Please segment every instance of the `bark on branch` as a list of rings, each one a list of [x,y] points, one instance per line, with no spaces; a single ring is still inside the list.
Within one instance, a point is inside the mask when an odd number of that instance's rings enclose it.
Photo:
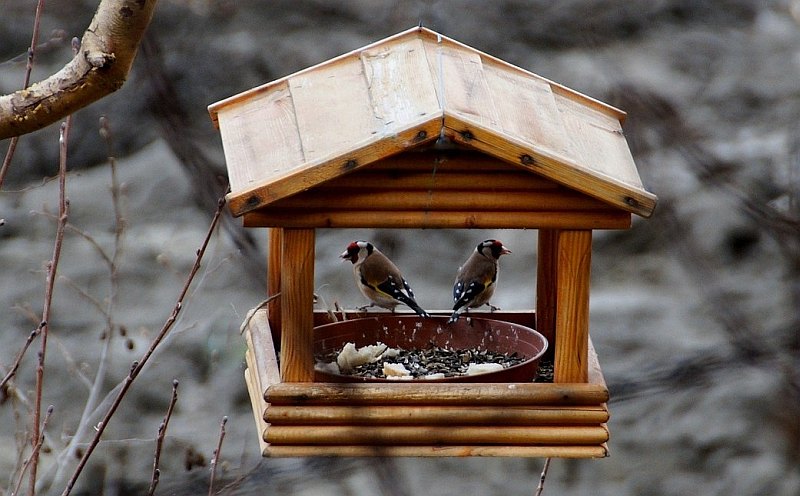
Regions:
[[[119,89],[127,78],[141,40],[154,12],[158,0],[102,0],[89,26],[82,37],[80,49],[73,59],[59,71],[41,82],[35,83],[27,88],[8,95],[0,96],[0,140],[29,133],[47,126]]]

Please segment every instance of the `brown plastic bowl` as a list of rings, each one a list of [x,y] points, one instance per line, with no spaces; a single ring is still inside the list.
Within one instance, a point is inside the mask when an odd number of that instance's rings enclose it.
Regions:
[[[347,343],[352,342],[358,347],[383,343],[389,346],[407,349],[426,349],[435,346],[453,349],[467,349],[474,348],[509,354],[514,352],[527,358],[523,363],[494,372],[468,376],[449,377],[440,379],[416,379],[427,382],[530,382],[535,378],[539,360],[547,348],[547,340],[541,334],[530,328],[514,323],[484,318],[461,318],[453,324],[447,324],[448,317],[421,318],[414,315],[385,315],[345,321],[322,325],[315,328],[315,354],[326,354],[339,349]],[[368,378],[315,371],[316,382],[408,382],[379,378]]]

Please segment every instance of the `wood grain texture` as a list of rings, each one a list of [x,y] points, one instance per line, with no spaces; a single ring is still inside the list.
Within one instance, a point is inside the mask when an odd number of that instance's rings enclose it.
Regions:
[[[608,441],[608,431],[600,426],[539,426],[529,427],[507,426],[361,426],[287,426],[274,424],[268,426],[265,432],[265,441],[273,445],[281,444],[296,445],[312,444],[319,445],[363,444],[378,445],[446,445],[450,444],[539,445],[597,445]]]
[[[283,240],[281,272],[281,304],[282,318],[281,341],[281,360],[280,364],[281,376],[284,381],[311,382],[314,378],[313,329],[313,297],[314,283],[315,233],[313,229],[285,229],[282,236]]]
[[[512,163],[519,164],[534,173],[538,173],[563,185],[591,196],[624,210],[648,218],[655,207],[656,196],[640,187],[633,187],[625,181],[582,165],[571,158],[543,148],[533,148],[514,136],[504,134],[496,130],[482,127],[480,123],[463,115],[451,115],[446,113],[444,121],[447,135],[456,143],[471,147]]]
[[[543,359],[553,360],[556,346],[555,329],[557,300],[556,296],[557,250],[558,231],[554,229],[539,229],[538,234],[537,268],[536,287],[536,329],[548,340],[549,346]]]
[[[248,366],[252,371],[252,376],[263,397],[263,391],[268,387],[281,381],[279,366],[275,344],[272,338],[273,334],[270,328],[268,317],[268,312],[264,309],[260,309],[252,315],[244,331],[247,347]]]
[[[260,450],[263,456],[268,445],[264,439],[267,423],[262,419],[263,410],[260,408],[262,401],[257,401],[261,396],[259,387],[257,386],[252,378],[253,370],[249,367],[244,370],[244,378],[250,399],[256,427],[258,441]]]
[[[565,190],[528,192],[524,191],[495,191],[492,179],[488,177],[483,190],[472,190],[465,200],[465,192],[458,190],[447,190],[409,191],[404,189],[384,190],[377,194],[369,189],[354,187],[308,191],[273,203],[270,209],[289,209],[310,210],[331,208],[345,210],[414,211],[463,211],[466,203],[473,211],[504,211],[565,212],[575,211],[608,210],[604,204],[590,197]],[[445,182],[447,178],[440,177],[439,182]]]
[[[371,457],[380,456],[403,457],[461,457],[474,456],[543,458],[547,457],[568,458],[601,458],[609,456],[605,443],[598,446],[469,446],[371,446],[367,445],[357,446],[350,445],[304,446],[287,446],[281,445],[269,446],[262,452],[265,457],[307,457],[314,456]]]
[[[404,150],[423,149],[443,134],[459,143],[548,178],[626,211],[648,217],[652,212],[657,198],[643,188],[621,128],[624,112],[424,28],[407,31],[214,104],[208,110],[219,124],[233,191],[227,198],[232,213],[241,215],[336,178]]]
[[[308,72],[289,78],[288,85],[292,97],[297,125],[296,132],[300,136],[305,162],[313,162],[331,155],[339,155],[348,151],[353,144],[358,143],[380,131],[382,124],[375,116],[370,101],[370,94],[364,75],[364,69],[358,57],[354,56],[320,68],[316,71]]]
[[[288,85],[284,83],[275,86],[270,93],[260,93],[252,98],[221,110],[218,115],[222,140],[232,191],[243,191],[268,179],[279,171],[294,170],[306,161],[297,127],[293,101]]]
[[[228,205],[233,215],[237,216],[318,185],[369,164],[375,161],[416,146],[421,146],[436,139],[441,125],[441,117],[422,116],[419,120],[407,124],[406,128],[386,136],[379,134],[369,134],[360,141],[352,143],[349,147],[330,151],[326,154],[312,161],[308,161],[301,167],[277,171],[269,177],[242,190],[230,192],[227,196]]]
[[[314,191],[331,192],[341,188],[361,188],[381,194],[385,191],[457,191],[461,192],[482,191],[525,191],[530,193],[559,191],[559,186],[553,182],[526,172],[503,169],[462,171],[446,169],[420,156],[420,162],[406,168],[405,163],[392,170],[367,168],[361,172],[336,178],[322,185]]]
[[[415,121],[422,117],[433,116],[441,116],[441,108],[436,94],[434,81],[425,59],[423,42],[418,37],[411,37],[372,48],[365,49],[360,55],[363,66],[365,83],[368,89],[374,117],[383,125],[383,134],[390,134],[399,130],[409,121]]]
[[[604,385],[585,383],[578,384],[534,383],[491,384],[475,383],[403,383],[399,384],[343,383],[339,384],[325,383],[300,383],[285,382],[268,387],[265,398],[272,405],[412,405],[423,406],[427,405],[522,406],[549,406],[598,405],[608,400],[608,391]]]
[[[591,231],[574,231],[564,230],[558,232],[557,252],[556,289],[557,304],[556,309],[554,379],[555,383],[588,382],[589,291],[591,260]]]
[[[267,285],[267,297],[269,298],[280,293],[281,289],[281,270],[283,239],[283,232],[282,228],[270,228],[268,235]],[[267,305],[268,310],[269,322],[274,342],[280,343],[281,323],[281,297],[275,297]]]
[[[588,425],[608,422],[608,411],[605,407],[593,406],[564,408],[558,407],[520,407],[448,406],[285,406],[272,405],[267,409],[265,420],[274,425],[462,425]]]
[[[624,229],[630,227],[631,217],[629,213],[616,210],[594,211],[508,211],[500,212],[467,210],[461,211],[427,211],[409,210],[399,211],[357,210],[343,211],[329,208],[314,210],[263,209],[244,215],[244,227],[343,228],[437,228],[484,229]]]

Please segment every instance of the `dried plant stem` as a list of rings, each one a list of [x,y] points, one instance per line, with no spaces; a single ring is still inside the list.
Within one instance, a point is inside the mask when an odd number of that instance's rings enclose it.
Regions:
[[[220,424],[220,432],[216,449],[214,451],[210,464],[211,476],[210,474],[209,489],[208,496],[212,496],[214,483],[216,474],[216,470],[220,456],[221,452],[222,443],[225,436],[225,426],[228,420],[228,416],[224,416]]]
[[[38,0],[35,14],[31,44],[28,51],[25,76],[24,77],[23,90],[29,86],[32,69],[35,56],[36,47],[38,43],[41,14],[44,6],[44,0]],[[10,166],[19,138],[17,135],[11,138],[0,172],[0,187],[1,189]]]
[[[177,379],[173,381],[172,396],[167,411],[163,420],[159,427],[156,442],[156,446],[154,458],[153,472],[151,478],[151,483],[147,495],[152,496],[154,493],[160,478],[160,473],[159,466],[161,453],[167,427],[175,404],[177,400],[177,390],[179,383]]]
[[[104,115],[100,120],[99,134],[106,142],[111,172],[111,183],[112,203],[115,215],[115,233],[113,251],[110,258],[91,236],[75,228],[71,229],[89,242],[99,253],[108,268],[110,288],[105,307],[98,301],[78,288],[75,288],[99,309],[106,322],[104,332],[105,336],[104,345],[100,354],[98,368],[90,388],[90,392],[83,409],[77,430],[59,457],[60,462],[54,479],[57,483],[62,480],[64,470],[66,466],[64,461],[73,459],[80,443],[84,438],[89,427],[89,418],[96,409],[100,401],[107,375],[109,353],[113,340],[115,326],[114,315],[119,286],[118,275],[118,268],[122,250],[125,229],[121,211],[120,189],[116,174],[116,162],[114,157],[109,124],[107,119]]]
[[[41,324],[41,344],[36,372],[36,393],[33,414],[32,442],[34,446],[39,437],[39,433],[47,342],[49,327],[49,321],[55,282],[68,215],[69,203],[66,196],[67,146],[72,117],[68,117],[61,126],[59,143],[60,149],[59,172],[59,215],[52,258],[48,264]],[[37,456],[33,457],[31,464],[29,494],[35,496],[35,490],[38,465],[38,451]]]
[[[53,412],[54,408],[51,404],[47,410],[46,415],[42,423],[41,432],[35,443],[32,453],[24,462],[14,489],[10,494],[13,496],[19,493],[23,478],[28,466],[32,464],[34,460],[38,458],[40,449],[43,444],[45,436],[44,432],[45,432],[49,419]]]
[[[62,496],[69,495],[82,471],[99,442],[102,435],[111,418],[115,413],[127,392],[156,349],[173,326],[183,306],[183,302],[198,270],[203,256],[221,216],[225,202],[224,197],[218,201],[217,209],[201,246],[197,251],[195,261],[186,280],[171,314],[168,318],[148,349],[139,361],[134,361],[129,373],[122,383],[119,391],[100,422],[95,427],[95,434],[83,454],[76,468],[62,493]]]
[[[38,0],[34,18],[33,32],[30,46],[28,50],[26,68],[23,85],[23,89],[28,87],[35,57],[35,53],[38,42],[41,15],[44,5],[44,0]],[[41,332],[42,324],[30,334],[25,344],[16,357],[13,365],[0,384],[0,391],[4,388],[9,380],[14,376],[25,353],[34,339]],[[0,172],[0,188],[1,188],[13,157],[19,137],[14,136],[10,141]]]
[[[11,162],[16,149],[17,144],[19,140],[19,136],[13,136],[9,141],[9,145],[7,149],[6,154],[1,167],[0,168],[0,188],[1,188],[10,167]]]
[[[40,325],[30,333],[25,343],[16,356],[13,364],[0,383],[0,390],[3,390],[8,382],[14,377],[19,367],[21,361],[23,357],[35,338],[40,334],[42,327],[41,322]]]
[[[548,457],[545,461],[540,477],[538,485],[536,490],[534,496],[539,496],[543,493],[545,481],[551,460],[552,459]]]

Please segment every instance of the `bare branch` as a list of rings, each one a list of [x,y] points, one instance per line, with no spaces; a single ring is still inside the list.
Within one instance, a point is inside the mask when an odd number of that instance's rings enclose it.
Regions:
[[[160,462],[160,457],[167,427],[175,404],[177,400],[177,390],[179,383],[176,378],[173,382],[172,396],[164,419],[160,425],[158,430],[152,477],[148,492],[148,496],[152,496],[154,493],[160,477],[160,471],[158,467]]]
[[[123,382],[116,396],[106,412],[103,418],[96,426],[95,434],[83,454],[76,468],[61,495],[68,496],[71,492],[77,480],[97,445],[106,427],[118,408],[136,378],[173,326],[183,306],[183,302],[194,279],[200,267],[202,258],[219,221],[225,204],[224,196],[218,202],[217,208],[202,244],[196,253],[195,261],[189,273],[172,312],[140,361],[133,362],[129,373]]]
[[[124,84],[136,55],[141,39],[152,17],[158,0],[102,0],[82,39],[80,52],[56,74],[23,90],[0,97],[0,139],[23,135],[47,126],[119,89]]]
[[[11,493],[12,496],[18,494],[24,475],[28,467],[38,459],[39,453],[45,438],[45,432],[48,421],[53,412],[54,408],[51,404],[47,410],[46,414],[41,427],[41,433],[35,442],[33,450],[30,456],[26,459],[20,472],[18,478],[15,488]]]
[[[213,487],[215,479],[216,473],[216,469],[220,456],[222,443],[226,433],[225,426],[228,420],[228,416],[224,416],[220,424],[220,432],[216,449],[214,451],[212,459],[210,463],[211,467],[210,468],[211,472],[209,484],[209,489],[208,496],[212,496],[213,492]]]
[[[41,333],[42,324],[30,333],[24,345],[18,353],[11,367],[0,383],[0,392],[4,389],[9,381],[14,377],[22,359],[35,338]]]
[[[548,457],[545,461],[540,477],[539,483],[535,492],[533,496],[541,496],[544,489],[544,485],[549,467],[551,460],[552,459]]]
[[[67,225],[69,203],[66,197],[66,180],[68,139],[71,126],[71,117],[68,117],[61,127],[59,144],[60,148],[59,173],[59,216],[52,258],[48,264],[41,328],[41,345],[38,357],[38,364],[36,372],[36,394],[33,415],[32,443],[36,443],[39,438],[40,419],[44,377],[44,368],[46,353],[50,313],[58,265],[60,258],[66,223]],[[29,494],[35,496],[35,490],[38,465],[38,450],[31,463]]]
[[[24,76],[23,91],[29,86],[30,81],[30,77],[32,70],[38,41],[41,15],[44,5],[44,0],[39,0],[37,4],[34,20],[32,39],[27,55],[26,71]],[[10,142],[0,171],[0,186],[1,188],[9,168],[19,139],[16,135]]]
[[[121,213],[119,187],[110,136],[108,121],[104,116],[100,121],[100,135],[106,141],[108,152],[108,158],[111,163],[111,183],[112,201],[116,219],[113,253],[110,257],[91,235],[69,225],[67,226],[84,238],[96,249],[106,264],[109,272],[110,284],[109,294],[104,309],[103,304],[73,283],[67,280],[77,291],[95,306],[106,321],[106,326],[104,330],[104,344],[99,357],[99,364],[93,381],[86,381],[89,386],[89,395],[84,406],[77,429],[69,443],[59,456],[59,462],[75,459],[79,443],[85,437],[90,424],[88,419],[96,409],[101,399],[104,384],[106,383],[110,352],[116,325],[114,321],[114,309],[116,305],[119,286],[118,275],[118,267],[122,249],[124,229]],[[59,463],[53,480],[61,482],[67,463]]]

